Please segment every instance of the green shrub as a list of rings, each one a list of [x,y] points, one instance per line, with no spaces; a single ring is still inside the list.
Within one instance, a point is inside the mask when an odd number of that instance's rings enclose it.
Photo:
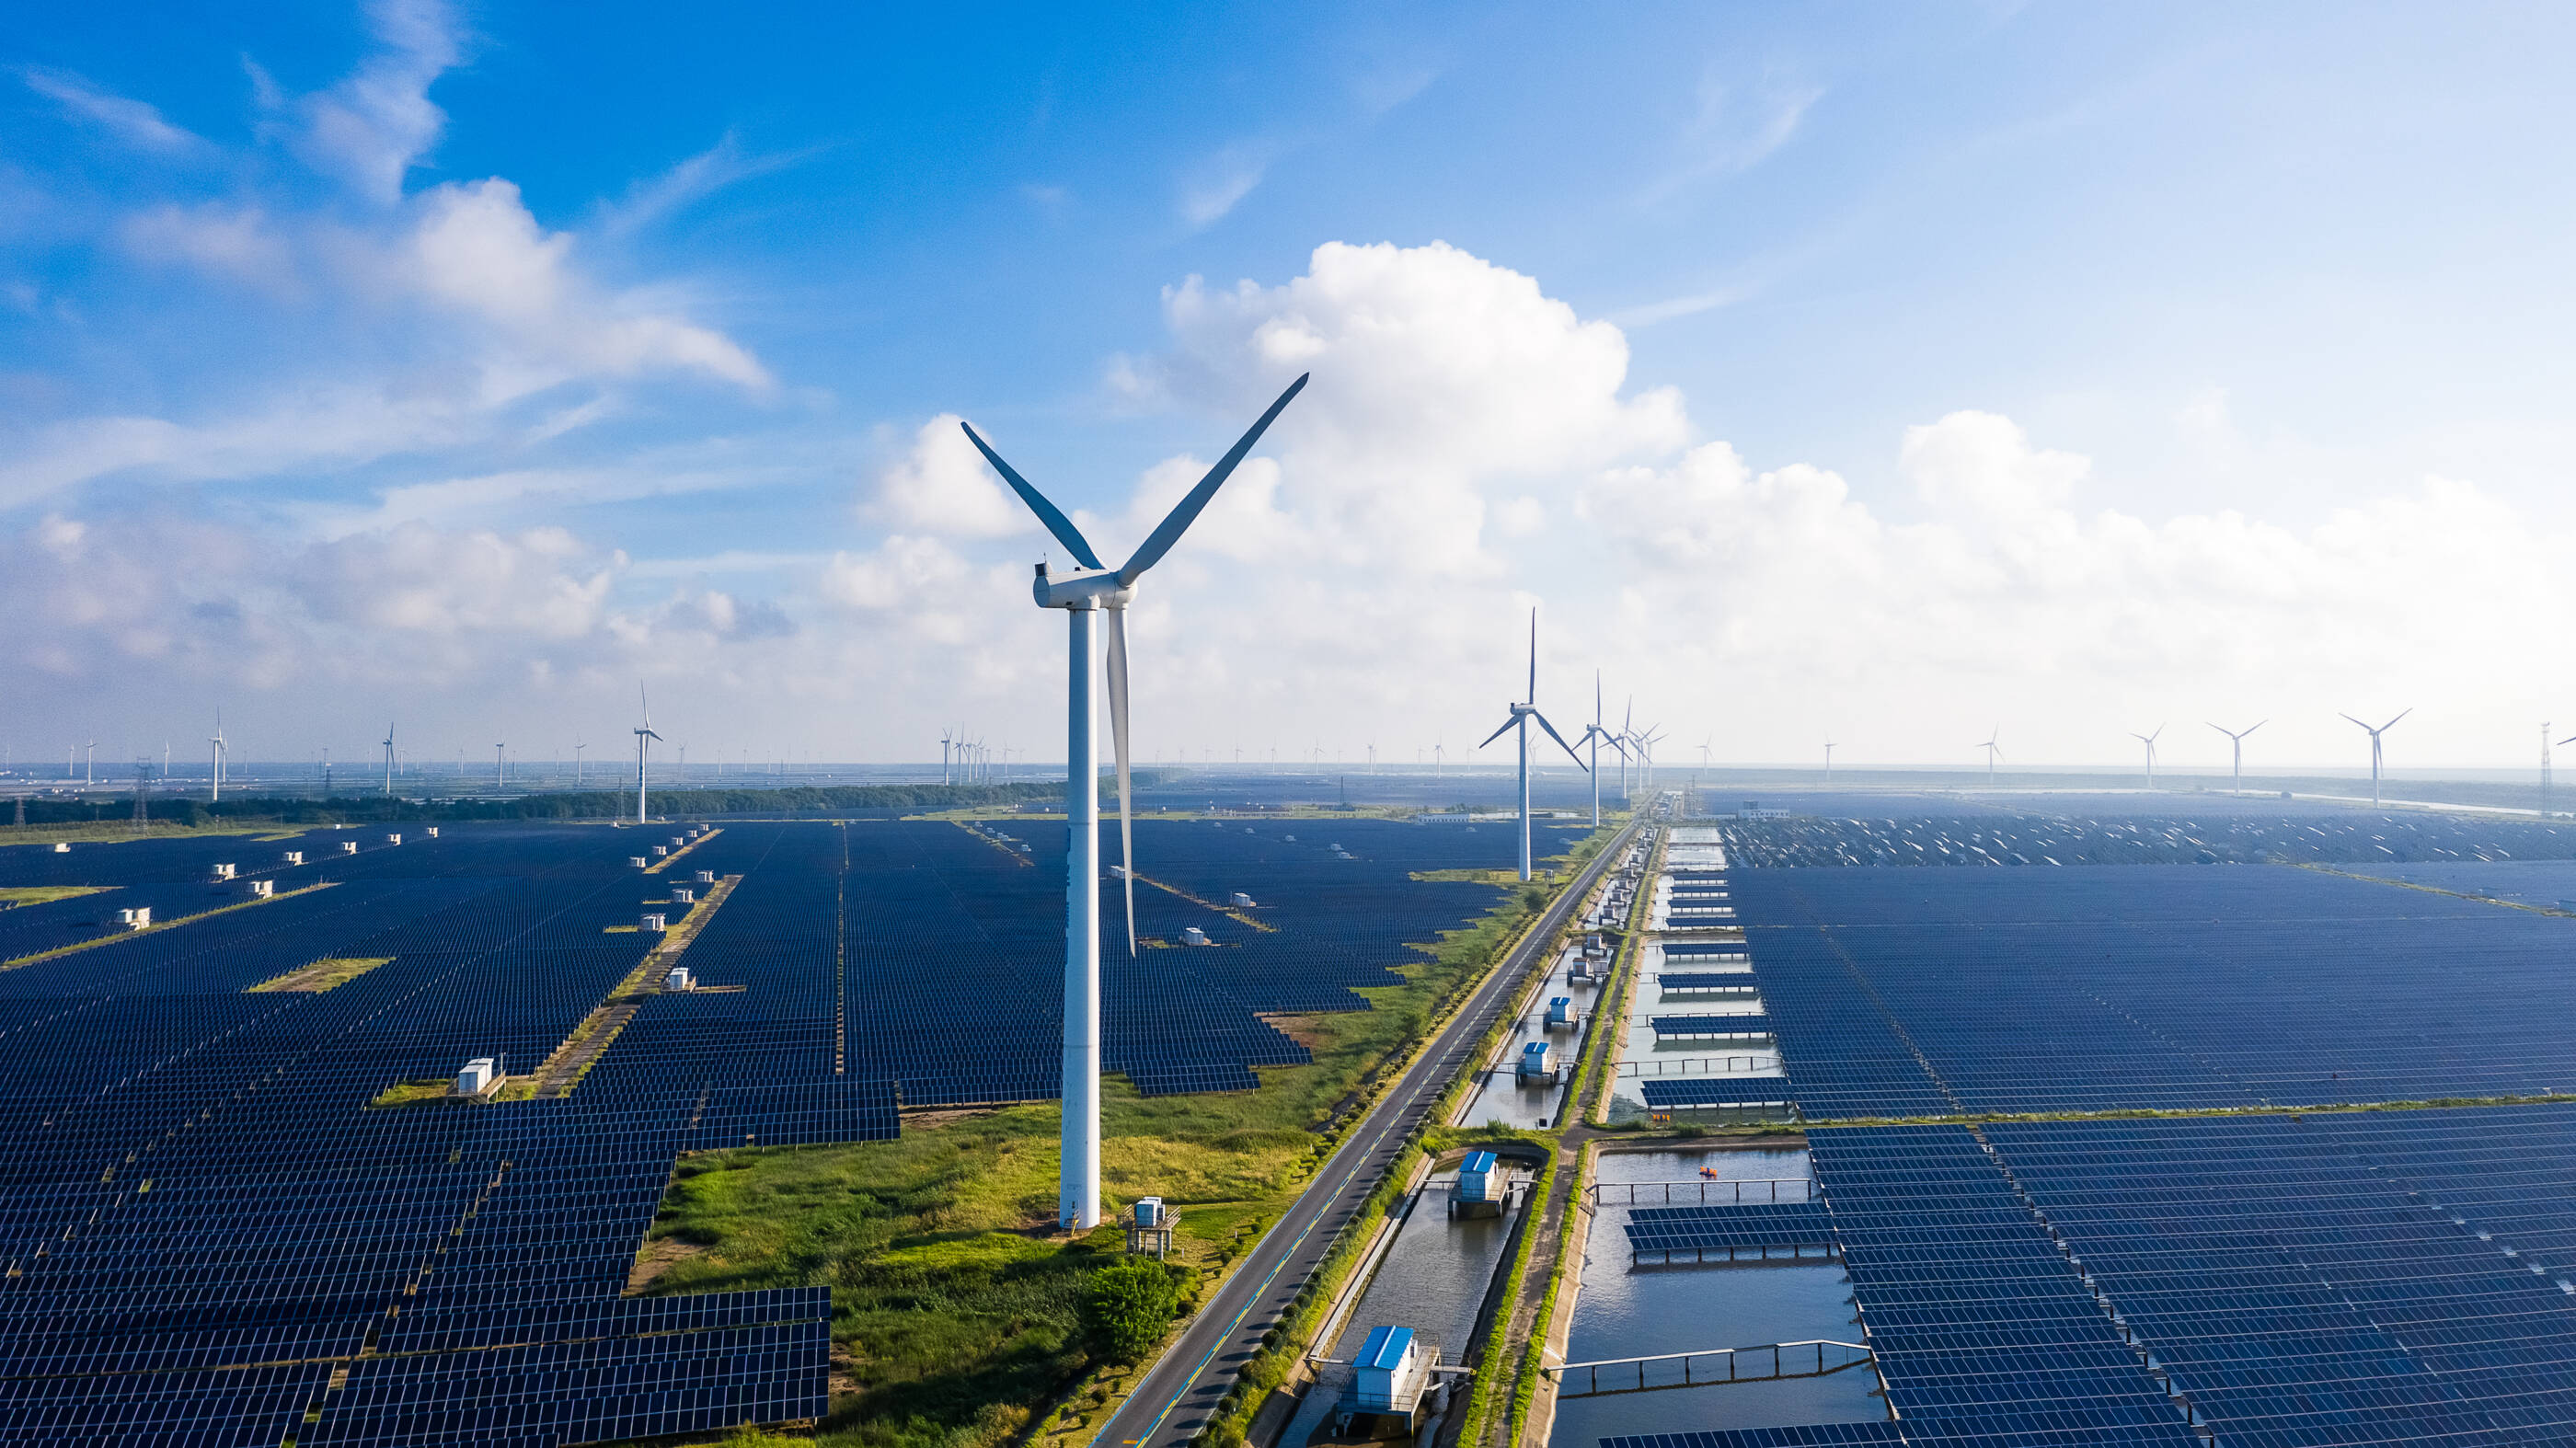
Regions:
[[[1158,1262],[1138,1257],[1124,1259],[1092,1272],[1087,1288],[1086,1317],[1108,1360],[1135,1364],[1152,1351],[1167,1333],[1179,1302],[1179,1286],[1173,1274]]]

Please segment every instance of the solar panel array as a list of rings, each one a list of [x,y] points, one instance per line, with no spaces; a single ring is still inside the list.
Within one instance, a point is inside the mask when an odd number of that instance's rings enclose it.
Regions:
[[[1767,1254],[1774,1249],[1831,1248],[1835,1242],[1833,1227],[1823,1205],[1817,1202],[1698,1205],[1631,1209],[1624,1229],[1634,1258],[1641,1260],[1652,1254],[1666,1260],[1681,1260],[1678,1253],[1697,1258],[1711,1252]]]
[[[2420,812],[2389,814],[2348,811],[2247,815],[2227,806],[2184,807],[2177,817],[1964,813],[1850,819],[1854,802],[1819,795],[1815,815],[1730,822],[1720,827],[1735,863],[1750,867],[1913,866],[2041,866],[2256,863],[2396,864],[2401,862],[2576,859],[2576,829],[2543,822]]]
[[[1138,953],[1126,952],[1122,882],[1103,883],[1103,1062],[1149,1095],[1254,1087],[1253,1066],[1305,1063],[1309,1052],[1260,1016],[1369,1009],[1355,989],[1401,983],[1392,968],[1425,958],[1412,946],[1471,923],[1500,897],[1499,887],[1472,881],[1419,881],[1414,873],[1506,866],[1516,844],[1510,832],[1365,820],[1172,821],[1147,818],[1136,823]],[[1060,1086],[1064,836],[1060,821],[1001,825],[1004,841],[944,823],[907,822],[850,826],[848,1032],[855,1069],[896,1079],[907,1105],[948,1105],[1055,1097]],[[1115,824],[1103,829],[1104,860],[1116,859]],[[1240,891],[1258,902],[1247,910],[1221,905]],[[1191,927],[1206,935],[1208,946],[1177,944]]]
[[[572,1098],[507,1105],[368,1108],[395,1081],[451,1075],[467,1056],[506,1053],[521,1071],[537,1063],[635,967],[648,942],[629,932],[648,885],[625,863],[631,837],[600,830],[458,831],[341,853],[342,832],[262,846],[237,839],[74,851],[0,850],[0,878],[15,884],[73,863],[93,882],[109,871],[204,879],[214,858],[305,892],[0,972],[0,1258],[0,1440],[33,1442],[402,1443],[551,1444],[819,1414],[829,1295],[722,1294],[674,1310],[619,1297],[677,1153],[742,1130],[769,1140],[894,1134],[893,1091],[885,1083],[772,1081],[637,1034]],[[386,961],[328,991],[243,994],[248,987],[330,957]],[[832,1005],[805,1011],[824,1050],[792,1064],[828,1071]],[[143,878],[115,895],[208,888]]]
[[[1817,1188],[1895,1419],[1891,1422],[1611,1439],[1622,1448],[1765,1448],[1784,1443],[2037,1444],[2544,1444],[2576,1439],[2576,1106],[2532,1104],[1812,1129]],[[1811,1119],[2140,1107],[2249,1107],[2546,1093],[2576,1078],[2563,965],[2576,923],[2553,915],[2307,871],[2126,868],[1941,873],[1816,868],[1740,874],[1753,967],[1801,1108]],[[1782,1233],[1742,1207],[1637,1211],[1631,1248],[1692,1256]],[[1724,1104],[1753,1082],[1643,1082],[1650,1099]],[[2439,889],[2520,867],[2441,867]]]
[[[2312,871],[2138,867],[1960,874],[1862,870],[1745,871],[1736,885],[1756,923],[1748,932],[1756,979],[1808,1118],[2478,1098],[2576,1091],[2576,1037],[2557,1024],[2576,1006],[2576,981],[2558,965],[2576,939],[2575,920]]]
[[[0,884],[109,884],[108,893],[1,913],[0,1037],[0,1440],[336,1445],[556,1445],[818,1417],[827,1409],[828,1289],[628,1299],[632,1261],[683,1151],[893,1138],[900,1103],[1049,1099],[1059,1085],[1063,827],[1021,826],[1025,853],[942,822],[731,825],[654,874],[632,867],[655,831],[443,826],[441,839],[338,830],[261,843],[238,837],[0,851]],[[1347,820],[1306,843],[1283,821],[1227,830],[1156,820],[1138,826],[1140,866],[1182,892],[1139,886],[1139,930],[1167,941],[1197,925],[1215,945],[1107,952],[1107,1064],[1150,1093],[1251,1087],[1253,1067],[1308,1058],[1263,1013],[1367,1008],[1353,988],[1393,983],[1416,942],[1471,922],[1502,893],[1491,883],[1413,880],[1415,871],[1497,868],[1510,860],[1511,834]],[[477,1055],[529,1073],[636,974],[654,940],[632,929],[647,906],[682,928],[709,905],[668,898],[698,870],[737,879],[684,956],[703,989],[620,999],[631,1014],[569,1095],[527,1102],[371,1107],[391,1085],[450,1076]],[[273,879],[280,897],[124,939],[100,939],[116,908],[149,903],[158,919],[249,901],[248,880]],[[246,991],[328,958],[380,962],[325,991]],[[1255,926],[1208,903],[1238,889],[1256,894]]]

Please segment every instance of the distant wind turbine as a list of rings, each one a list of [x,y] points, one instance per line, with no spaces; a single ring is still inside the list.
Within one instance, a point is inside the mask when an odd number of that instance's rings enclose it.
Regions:
[[[2381,803],[2382,735],[2411,712],[2411,706],[2384,724],[2375,728],[2348,714],[2341,716],[2365,730],[2370,738],[2372,793],[2372,801],[2375,807]]]
[[[2551,725],[2545,721],[2541,727],[2542,740],[2541,803],[2541,815],[2544,820],[2550,815],[2549,803],[2551,788]],[[2569,738],[2556,741],[2559,746],[2576,741],[2576,735]]]
[[[1527,726],[1533,718],[1581,768],[1584,761],[1535,707],[1536,624],[1537,610],[1531,609],[1529,676],[1529,697],[1524,701],[1511,703],[1508,720],[1476,747],[1480,749],[1506,733],[1517,730],[1519,831],[1518,850],[1519,879],[1532,880],[1532,832],[1530,798],[1530,748]]]
[[[1990,739],[1979,746],[1988,753],[1988,770],[1990,787],[1994,782],[1996,761],[2001,757],[1999,742],[1999,723],[1990,733]]]
[[[1601,744],[1607,742],[1624,757],[1626,747],[1619,737],[1606,729],[1602,715],[1602,699],[1599,673],[1596,669],[1596,717],[1577,742],[1589,746],[1592,755],[1586,767],[1591,777],[1591,823],[1596,829],[1600,823],[1601,778],[1599,769],[1598,751]]]
[[[2232,731],[2213,723],[2209,725],[2231,739],[2232,755],[2232,781],[2231,792],[2241,794],[2242,739],[2269,722],[2267,718],[2241,731]]]
[[[1101,1162],[1100,1100],[1099,787],[1094,731],[1093,677],[1097,615],[1108,613],[1106,681],[1120,812],[1123,879],[1130,951],[1134,951],[1128,660],[1124,615],[1139,579],[1168,553],[1307,380],[1302,374],[1170,512],[1122,567],[1110,571],[1072,521],[998,456],[973,429],[961,423],[970,440],[1079,566],[1059,578],[1038,562],[1032,592],[1039,607],[1066,610],[1069,628],[1067,953],[1065,979],[1059,1225],[1084,1231],[1098,1224]]]
[[[2145,747],[2146,763],[2146,787],[2150,792],[2155,788],[2154,773],[2156,754],[2156,741],[2165,725],[2160,723],[2152,733],[2140,734],[2132,731],[2132,737],[2141,740]]]
[[[210,802],[219,802],[227,747],[227,742],[222,728],[220,707],[216,713],[216,726],[214,734],[209,738],[211,762]]]
[[[638,770],[637,779],[638,805],[637,822],[641,824],[646,821],[648,784],[647,767],[649,744],[662,739],[651,727],[649,713],[649,696],[643,686],[639,684],[639,702],[642,713],[642,723],[632,731],[635,736],[638,752]]]
[[[1832,777],[1832,757],[1833,751],[1838,745],[1828,737],[1824,742],[1825,764],[1825,782],[1829,787]]]
[[[387,736],[382,742],[385,753],[385,769],[384,796],[390,798],[393,793],[393,783],[395,744],[393,723],[389,721]]]

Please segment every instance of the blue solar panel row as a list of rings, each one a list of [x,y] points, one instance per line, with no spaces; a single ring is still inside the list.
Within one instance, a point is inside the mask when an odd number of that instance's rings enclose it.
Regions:
[[[2576,921],[2303,870],[2137,866],[2035,872],[1814,869],[1745,872],[1754,971],[1807,1117],[2277,1105],[2542,1095],[2576,1089],[2576,1036],[2556,1024],[2576,1007],[2576,980],[2555,965],[2576,942]]]
[[[1640,1208],[1630,1210],[1625,1228],[1633,1258],[1678,1261],[1684,1253],[1697,1260],[1712,1252],[1724,1252],[1728,1261],[1744,1250],[1766,1255],[1771,1249],[1832,1248],[1835,1244],[1833,1226],[1823,1205],[1817,1202],[1759,1203]]]

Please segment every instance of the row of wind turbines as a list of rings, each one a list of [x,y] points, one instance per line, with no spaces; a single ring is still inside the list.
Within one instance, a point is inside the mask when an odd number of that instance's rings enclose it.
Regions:
[[[2346,713],[2339,716],[2364,730],[2369,736],[2372,803],[2380,804],[2383,757],[2383,735],[2411,712],[2411,706],[2377,727]],[[2231,739],[2231,790],[2242,793],[2243,741],[2270,721],[2266,719],[2238,731],[2212,722],[2207,726]],[[2146,786],[2154,789],[2158,742],[2167,725],[2159,724],[2153,731],[2142,733],[2131,731],[2129,736],[2140,741],[2144,749]],[[1996,764],[2002,757],[1999,723],[1986,741],[1976,747],[1985,752],[1989,784],[1994,781]],[[2547,769],[2548,725],[2543,724],[2544,773]],[[1832,743],[1827,744],[1827,771],[1830,778]],[[2576,741],[2560,740],[2560,744]]]
[[[651,726],[648,693],[639,685],[642,722],[632,730],[637,747],[636,818],[639,823],[646,819],[650,743],[666,741]],[[210,802],[220,802],[222,788],[228,776],[229,743],[218,708],[213,733],[207,740],[210,747]],[[382,795],[388,799],[394,796],[398,753],[395,723],[389,720],[386,736],[381,742],[383,770]],[[507,785],[507,743],[496,743],[496,785]],[[577,771],[580,752],[587,749],[586,744],[575,744]]]

